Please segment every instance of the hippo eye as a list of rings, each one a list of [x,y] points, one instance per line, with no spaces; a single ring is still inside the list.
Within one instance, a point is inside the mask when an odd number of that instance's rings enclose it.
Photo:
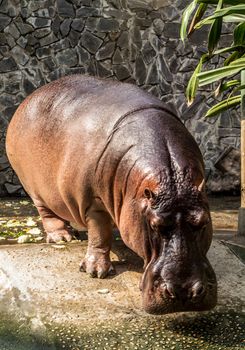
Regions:
[[[147,188],[144,190],[144,196],[148,199],[155,199],[155,195],[152,191]]]
[[[199,212],[192,213],[189,217],[189,220],[188,220],[194,230],[200,230],[206,227],[210,221],[210,218],[207,212],[203,211]]]

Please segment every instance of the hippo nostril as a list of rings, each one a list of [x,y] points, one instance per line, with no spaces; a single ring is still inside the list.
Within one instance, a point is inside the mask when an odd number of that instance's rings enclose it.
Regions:
[[[193,299],[198,298],[204,295],[205,291],[205,287],[203,283],[199,282],[197,282],[192,286],[191,293],[191,298]]]
[[[174,291],[173,286],[169,284],[165,284],[163,287],[163,290],[166,298],[168,298],[172,299],[176,298],[176,295]]]

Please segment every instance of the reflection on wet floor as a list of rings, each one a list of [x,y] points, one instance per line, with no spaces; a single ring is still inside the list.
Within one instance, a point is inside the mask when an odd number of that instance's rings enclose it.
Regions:
[[[234,311],[227,311],[221,312],[214,311],[203,315],[194,316],[186,314],[175,316],[155,317],[151,316],[142,318],[137,317],[127,320],[113,323],[111,322],[96,322],[96,325],[90,324],[85,325],[82,329],[78,329],[74,326],[61,325],[57,326],[50,323],[45,324],[44,328],[36,329],[36,332],[32,334],[28,325],[23,323],[14,325],[1,318],[0,325],[0,350],[37,350],[62,349],[81,350],[85,349],[98,350],[151,349],[184,350],[188,349],[193,350],[203,349],[216,350],[242,350],[245,346],[245,316]]]

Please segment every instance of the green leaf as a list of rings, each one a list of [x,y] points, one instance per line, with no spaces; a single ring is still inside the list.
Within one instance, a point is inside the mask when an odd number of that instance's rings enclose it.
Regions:
[[[234,15],[229,15],[223,18],[223,21],[229,23],[244,22],[245,20],[245,14],[238,14]]]
[[[245,70],[245,58],[243,57],[241,58],[240,58],[230,63],[230,66],[238,66],[243,65]]]
[[[215,69],[216,70],[211,70],[199,73],[197,76],[197,77],[199,80],[199,86],[203,86],[209,84],[210,84],[219,80],[228,77],[226,76],[234,75],[238,73],[242,70],[244,69],[244,64],[239,65],[231,66],[231,65]]]
[[[194,0],[188,5],[184,11],[182,18],[181,26],[180,31],[180,36],[183,42],[187,35],[187,28],[189,20],[189,19],[191,15],[195,9],[197,2],[197,0]]]
[[[245,46],[230,46],[232,47],[228,47],[214,51],[213,54],[214,55],[219,55],[223,53],[231,52],[235,51],[244,52],[245,50]]]
[[[223,0],[224,4],[233,5],[241,4],[245,4],[245,0],[224,0],[224,2]],[[217,4],[218,2],[218,0],[199,0],[196,2],[200,3],[211,4]]]
[[[240,58],[242,54],[243,53],[241,53],[237,51],[234,52],[225,60],[223,65],[226,66],[230,65],[232,62]]]
[[[223,9],[220,9],[214,12],[214,14],[197,23],[195,27],[196,30],[204,25],[212,23],[212,21],[218,18],[232,15],[234,18],[235,21],[237,18],[241,18],[240,22],[241,21],[242,21],[243,16],[241,15],[245,15],[245,5],[242,4],[238,5],[227,7]],[[232,19],[231,17],[230,20]]]
[[[240,23],[239,26],[238,24],[234,30],[234,45],[244,45],[245,43],[245,23]]]
[[[232,80],[224,83],[220,83],[218,87],[215,91],[215,95],[216,97],[221,93],[235,86],[240,85],[240,81],[238,80]]]
[[[221,113],[225,111],[226,110],[233,108],[241,103],[241,97],[239,94],[238,96],[234,96],[224,100],[209,109],[205,116],[206,117],[212,117]]]
[[[210,55],[211,55],[217,45],[221,35],[222,25],[222,18],[217,18],[213,23],[209,32],[208,41],[208,50]]]
[[[195,25],[200,21],[204,14],[206,10],[208,5],[206,4],[201,3],[198,7],[198,8],[194,15],[192,20],[188,31],[188,35],[190,35],[194,30]]]
[[[207,54],[204,54],[201,58],[190,79],[187,86],[186,91],[187,102],[188,106],[192,104],[196,95],[196,92],[199,84],[198,73],[200,73],[202,68],[203,63],[207,60],[208,56]]]

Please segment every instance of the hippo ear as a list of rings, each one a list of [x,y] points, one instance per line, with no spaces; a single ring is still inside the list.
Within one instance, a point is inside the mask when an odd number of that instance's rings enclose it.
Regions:
[[[203,192],[205,188],[205,179],[203,179],[201,183],[197,186],[199,192]]]
[[[147,188],[144,190],[144,195],[147,199],[151,200],[149,199],[155,199],[155,195],[152,191]]]

